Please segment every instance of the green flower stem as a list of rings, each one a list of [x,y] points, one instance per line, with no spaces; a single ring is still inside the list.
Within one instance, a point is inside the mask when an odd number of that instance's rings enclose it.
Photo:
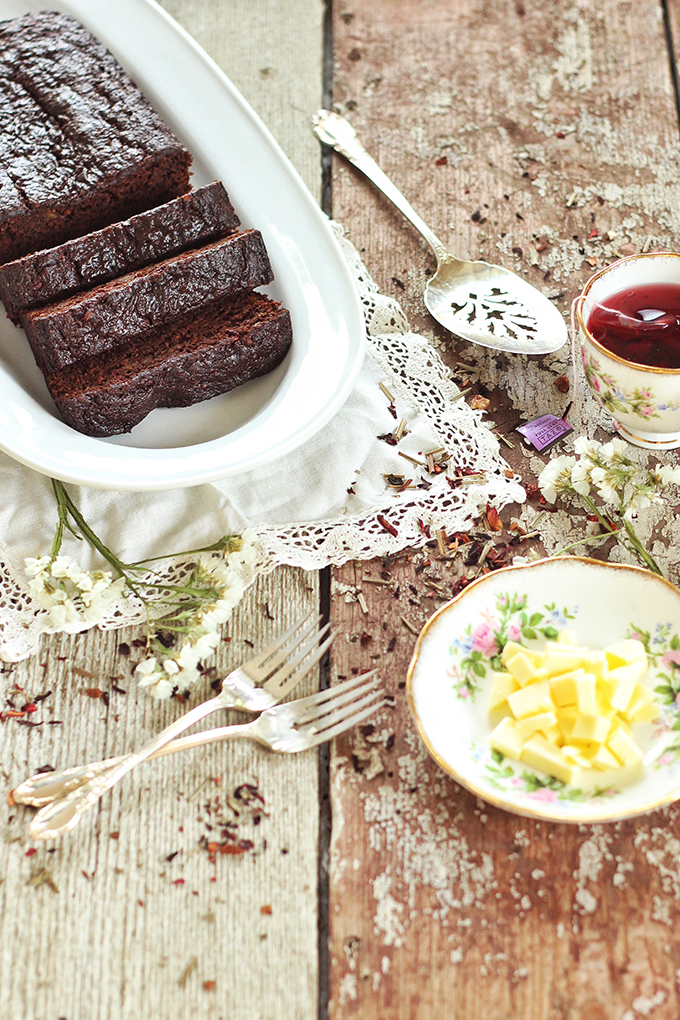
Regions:
[[[586,536],[582,539],[571,544],[551,554],[551,558],[561,556],[572,550],[582,546],[597,542],[602,542],[614,536],[620,535],[621,528],[615,531],[610,531],[604,534],[590,536]]]
[[[74,503],[61,482],[53,479],[52,482],[60,514],[60,521],[66,523],[66,513],[71,515],[90,545],[97,550],[114,569],[118,577],[125,577],[126,581],[132,586],[127,573],[126,565],[116,557],[91,529]]]
[[[583,495],[584,501],[597,517],[599,522],[607,529],[607,535],[602,537],[608,537],[614,534],[619,536],[618,541],[627,548],[644,564],[654,573],[663,576],[662,571],[654,559],[639,540],[631,524],[625,517],[621,517],[621,522],[625,531],[628,542],[623,541],[620,528],[615,530],[610,521],[604,517],[597,506],[590,497]]]
[[[582,495],[583,500],[591,510],[593,514],[595,514],[600,524],[611,534],[615,533],[616,530],[608,519],[604,517],[597,506],[590,497],[586,495]]]
[[[629,540],[636,554],[648,567],[653,572],[663,577],[661,569],[649,552],[647,551],[639,540],[630,522],[623,518],[623,524]]]
[[[172,555],[175,557],[180,557],[189,556],[204,552],[211,552],[236,551],[241,547],[240,536],[226,535],[209,545],[195,549],[182,551]],[[159,556],[146,558],[127,565],[131,569],[140,569],[150,563],[168,559],[168,554]],[[228,547],[233,543],[234,547],[233,550]]]
[[[110,550],[87,523],[62,482],[52,478],[52,486],[57,506],[58,520],[49,558],[53,564],[61,551],[64,535],[67,530],[79,541],[85,540],[113,569],[117,579],[123,578],[127,592],[136,596],[146,609],[146,652],[168,653],[167,647],[158,637],[164,630],[179,635],[190,635],[196,629],[196,619],[203,610],[221,597],[223,588],[209,569],[197,561],[189,567],[184,584],[173,584],[151,579],[134,577],[136,573],[144,571],[148,575],[150,564],[156,561],[197,555],[201,553],[221,553],[225,555],[242,548],[241,536],[225,535],[212,544],[197,549],[155,557],[129,564],[125,563]]]

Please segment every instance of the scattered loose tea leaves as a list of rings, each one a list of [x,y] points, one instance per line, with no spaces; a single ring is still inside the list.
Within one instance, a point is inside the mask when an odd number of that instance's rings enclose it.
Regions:
[[[46,884],[54,893],[59,893],[59,889],[52,876],[51,872],[48,868],[44,868],[30,877],[26,884],[27,886],[31,886],[37,888],[44,884]]]
[[[180,987],[184,986],[190,976],[197,967],[198,963],[198,958],[194,956],[186,967],[179,979],[178,983]]]
[[[75,675],[80,676],[85,678],[94,679],[96,676],[96,674],[77,666],[73,666],[72,671]]]

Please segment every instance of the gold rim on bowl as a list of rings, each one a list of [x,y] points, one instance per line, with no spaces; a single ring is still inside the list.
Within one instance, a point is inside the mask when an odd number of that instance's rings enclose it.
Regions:
[[[407,674],[407,694],[409,707],[418,729],[420,737],[433,760],[460,785],[489,804],[512,813],[540,820],[572,824],[612,822],[648,813],[680,799],[680,785],[662,797],[623,811],[617,810],[592,813],[588,811],[571,817],[544,809],[538,811],[522,806],[511,800],[492,794],[489,790],[460,775],[454,767],[444,760],[431,744],[415,706],[413,692],[413,676],[423,643],[435,622],[455,604],[461,601],[470,591],[503,574],[519,571],[533,570],[560,562],[575,562],[610,571],[625,571],[637,573],[653,579],[670,589],[679,600],[680,592],[677,587],[665,578],[636,565],[608,563],[588,557],[544,558],[528,564],[520,564],[501,568],[476,579],[468,585],[456,596],[438,609],[426,622],[417,639]]]

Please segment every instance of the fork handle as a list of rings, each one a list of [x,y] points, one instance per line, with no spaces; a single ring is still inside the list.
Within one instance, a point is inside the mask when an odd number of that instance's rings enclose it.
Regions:
[[[431,229],[416,212],[408,201],[369,154],[357,137],[355,130],[349,122],[336,113],[321,109],[315,116],[313,122],[313,129],[318,138],[324,143],[331,146],[355,166],[397,207],[423,237],[435,254],[438,265],[444,262],[456,261]]]
[[[29,831],[30,838],[38,840],[53,839],[74,828],[84,815],[117,780],[110,781],[115,774],[125,775],[136,762],[123,772],[123,766],[138,755],[131,754],[67,771],[72,772],[80,771],[86,775],[88,769],[100,770],[81,780],[74,788],[69,787],[64,795],[55,794],[38,812],[32,821]],[[145,758],[158,757],[207,743],[234,738],[245,738],[258,739],[258,718],[249,723],[226,726],[178,739],[160,748]]]
[[[109,772],[128,759],[129,753],[76,767],[37,774],[29,778],[11,792],[15,802],[39,808],[62,797],[70,791],[81,787],[99,775]],[[233,726],[224,726],[177,738],[153,753],[150,757],[156,758],[226,739],[233,736]]]
[[[209,715],[225,706],[225,700],[220,695],[196,706],[172,723],[141,749],[128,755],[117,765],[105,773],[96,775],[86,783],[84,789],[78,787],[59,800],[52,802],[40,810],[33,820],[30,830],[31,837],[35,839],[53,838],[75,827],[90,808],[99,801],[100,797],[136,766],[149,758],[185,730]],[[58,826],[51,821],[52,814],[63,816],[63,820]]]

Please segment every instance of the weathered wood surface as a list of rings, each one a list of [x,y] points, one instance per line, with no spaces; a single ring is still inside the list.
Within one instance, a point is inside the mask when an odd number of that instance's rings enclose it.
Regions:
[[[68,838],[56,844],[31,844],[27,838],[30,810],[6,808],[0,822],[0,1017],[4,1020],[143,1020],[149,1018],[228,1017],[232,1020],[298,1020],[317,1016],[317,920],[318,766],[316,754],[275,757],[244,741],[161,760],[130,777]],[[32,729],[10,720],[0,727],[0,771],[6,791],[42,765],[64,766],[138,747],[184,710],[179,703],[158,705],[136,690],[130,671],[138,649],[125,656],[118,649],[141,635],[141,630],[45,639],[42,653],[23,665],[3,668],[0,691],[19,705],[45,691],[53,691],[30,720],[45,724]],[[175,0],[164,5],[221,65],[256,108],[316,195],[320,193],[319,147],[306,126],[310,110],[321,103],[321,0],[299,0],[283,5],[263,0],[224,4],[216,0]],[[256,584],[237,610],[216,664],[220,673],[234,667],[304,611],[319,605],[318,578],[285,568]],[[264,799],[258,825],[247,810],[239,821],[238,836],[254,846],[240,856],[219,855],[211,864],[204,839],[221,839],[220,820],[236,818],[225,801],[241,783],[256,784]],[[107,692],[109,705],[83,694],[95,686]],[[197,693],[202,699],[212,693],[207,682]]]
[[[369,608],[335,597],[332,616],[350,640],[334,650],[333,671],[344,675],[358,646],[364,667],[379,665],[396,700],[370,733],[340,741],[333,755],[330,933],[331,1014],[335,1019],[426,1020],[433,1018],[516,1020],[675,1020],[680,1014],[680,949],[675,933],[680,905],[680,812],[676,807],[639,820],[610,825],[574,827],[537,823],[497,811],[469,795],[439,771],[420,744],[406,706],[404,681],[415,637],[399,618],[403,615],[417,631],[440,600],[424,577],[449,590],[457,571],[436,559],[422,572],[423,554],[404,554],[389,563],[351,564],[333,572],[335,584],[358,586]],[[678,123],[661,5],[655,2],[550,3],[419,0],[338,0],[334,6],[334,103],[352,120],[366,146],[455,254],[510,264],[550,295],[564,312],[594,268],[644,247],[678,249],[680,206]],[[422,290],[435,262],[408,224],[350,166],[334,158],[333,213],[345,225],[382,289],[402,302],[413,324],[432,337],[451,362],[478,359],[480,392],[491,398],[490,417],[509,428],[546,410],[561,414],[570,397],[552,383],[570,370],[570,350],[528,361],[457,344],[436,327],[422,306]],[[540,462],[518,446],[504,451],[528,481]],[[594,406],[580,396],[570,419],[579,431]],[[680,4],[669,5],[677,46],[680,41]],[[387,587],[365,582],[365,574],[390,580]],[[507,509],[506,524],[511,513],[534,514],[530,507]],[[677,571],[677,554],[672,548],[666,560]]]

